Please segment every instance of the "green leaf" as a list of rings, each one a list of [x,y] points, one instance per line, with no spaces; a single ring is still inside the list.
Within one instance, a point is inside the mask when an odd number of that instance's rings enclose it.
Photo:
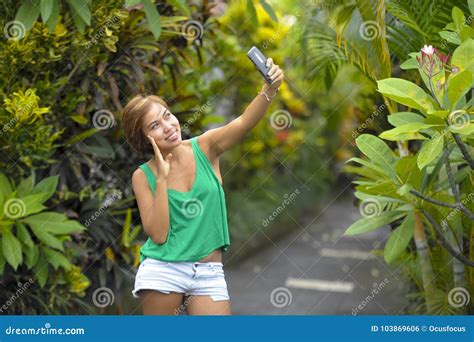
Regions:
[[[415,122],[396,127],[390,130],[382,132],[378,137],[388,140],[395,140],[393,141],[402,140],[408,140],[419,139],[423,140],[428,139],[419,133],[420,130],[430,128],[434,126],[434,125],[427,124],[419,122]]]
[[[140,3],[142,1],[140,0],[125,0],[125,6],[128,7],[132,7]]]
[[[40,4],[40,8],[41,16],[43,22],[47,22],[52,12],[54,1],[55,0],[41,0]]]
[[[22,217],[37,213],[46,209],[46,207],[41,204],[44,200],[45,194],[43,193],[37,193],[39,194],[34,194],[21,198],[23,202],[25,207],[25,211],[23,215],[20,217]]]
[[[22,178],[20,182],[16,188],[17,196],[19,197],[23,197],[29,194],[30,194],[32,187],[34,183],[34,174],[31,174],[30,176],[26,178]]]
[[[393,262],[405,249],[407,247],[413,236],[415,223],[414,216],[413,212],[409,212],[405,218],[400,226],[391,232],[390,236],[387,241],[384,250],[384,255],[385,261],[389,264]]]
[[[10,182],[6,175],[0,172],[0,192],[1,192],[6,196],[10,194],[13,190]]]
[[[399,126],[410,123],[419,122],[423,123],[424,121],[424,117],[418,114],[411,112],[400,112],[392,114],[391,114],[387,116],[387,118],[390,124],[396,127]]]
[[[168,0],[167,2],[171,4],[173,6],[177,8],[180,12],[185,14],[188,16],[190,16],[190,11],[188,6],[184,0]]]
[[[425,142],[418,153],[417,158],[417,165],[420,170],[435,160],[438,159],[442,152],[443,148],[444,140],[443,135],[438,134],[430,140]]]
[[[39,9],[36,5],[34,0],[23,0],[19,9],[16,15],[15,20],[19,21],[25,26],[25,30],[30,30],[33,26],[34,23],[37,19],[40,13]]]
[[[35,186],[31,192],[31,194],[43,194],[43,199],[42,197],[41,203],[42,203],[48,199],[54,194],[57,187],[59,176],[57,175],[55,176],[47,177],[41,181]]]
[[[58,235],[69,234],[78,232],[82,231],[86,228],[77,221],[71,220],[67,220],[67,218],[64,214],[53,212],[45,212],[33,215],[32,215],[23,219],[23,221],[30,225],[47,232]]]
[[[74,145],[74,144],[83,140],[91,136],[100,131],[100,130],[96,128],[93,128],[86,130],[72,137],[65,142],[65,145],[69,147],[70,146]]]
[[[54,0],[52,2],[52,6],[51,15],[50,15],[48,20],[47,21],[48,32],[53,32],[56,26],[59,19],[59,0]]]
[[[367,134],[361,134],[356,140],[356,144],[362,153],[368,157],[371,161],[384,169],[388,174],[392,175],[395,173],[394,169],[394,165],[397,160],[392,151],[382,140],[374,136]]]
[[[0,243],[0,275],[2,275],[4,271],[4,268],[6,263],[3,253],[2,249],[2,245]]]
[[[44,256],[41,254],[38,259],[38,261],[35,267],[35,274],[37,279],[41,289],[44,287],[47,281],[48,277],[48,263]]]
[[[419,65],[416,59],[414,58],[410,58],[404,62],[400,65],[400,68],[403,70],[418,69]]]
[[[37,263],[39,258],[39,249],[37,245],[33,245],[29,247],[24,247],[23,252],[25,256],[25,262],[29,269],[33,268]]]
[[[264,0],[259,0],[259,2],[267,13],[271,18],[271,19],[277,23],[278,23],[278,20],[277,16],[274,11],[272,7]]]
[[[253,26],[254,27],[258,26],[258,19],[256,10],[253,3],[253,0],[247,0],[247,12],[251,20],[251,22]]]
[[[30,227],[36,237],[42,242],[48,246],[62,251],[64,250],[63,243],[53,235],[44,230],[43,230],[39,227],[31,225],[30,226]]]
[[[448,95],[449,101],[451,108],[454,108],[459,99],[465,95],[472,87],[472,73],[468,70],[464,70],[459,73],[454,75],[449,78],[448,89]]]
[[[474,58],[471,56],[474,56],[474,39],[468,39],[462,43],[454,52],[451,61],[451,67],[457,67],[459,70],[459,72],[466,70],[468,70],[472,73],[474,73]]]
[[[142,2],[144,6],[144,12],[145,12],[150,30],[154,36],[155,40],[156,39],[157,41],[161,34],[161,29],[160,16],[158,11],[155,5],[149,0],[143,0]]]
[[[79,16],[85,24],[89,26],[91,23],[91,13],[89,9],[89,4],[86,2],[82,0],[67,0],[67,1],[71,8],[73,13],[71,14],[74,16]]]
[[[353,235],[365,233],[379,228],[384,225],[392,222],[406,215],[406,212],[391,211],[389,212],[384,212],[377,216],[373,217],[364,218],[355,222],[345,231],[344,235]]]
[[[21,263],[23,259],[22,258],[22,248],[20,243],[16,237],[12,233],[10,230],[4,230],[2,236],[2,248],[3,254],[7,262],[16,270]]]
[[[402,183],[411,185],[413,187],[418,189],[422,181],[422,174],[420,170],[417,165],[416,156],[405,156],[398,161],[395,167],[398,176]]]
[[[46,260],[52,265],[55,270],[57,270],[60,266],[67,270],[71,270],[71,265],[69,261],[67,259],[62,253],[55,250],[52,250],[46,247],[42,247],[42,251],[45,256]]]
[[[422,88],[411,82],[403,79],[393,78],[389,78],[377,81],[378,91],[393,100],[405,105],[419,110],[423,112],[434,109],[436,105],[434,99],[425,92],[424,92]]]
[[[17,231],[17,235],[20,241],[24,244],[29,247],[32,247],[34,244],[28,231],[26,227],[21,222],[17,222],[16,225]]]

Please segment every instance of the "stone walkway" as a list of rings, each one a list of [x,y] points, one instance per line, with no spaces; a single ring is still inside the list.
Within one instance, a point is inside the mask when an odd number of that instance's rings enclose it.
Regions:
[[[232,307],[233,315],[391,315],[404,314],[403,309],[407,303],[404,286],[403,276],[398,272],[393,272],[385,263],[382,257],[377,257],[369,251],[375,248],[382,248],[390,230],[388,226],[366,234],[349,237],[342,235],[349,225],[361,217],[353,203],[354,197],[347,193],[336,193],[329,197],[326,204],[312,216],[294,219],[300,226],[297,231],[278,241],[271,241],[264,230],[272,227],[263,228],[258,234],[262,234],[269,239],[269,247],[244,261],[240,265],[224,266]]]

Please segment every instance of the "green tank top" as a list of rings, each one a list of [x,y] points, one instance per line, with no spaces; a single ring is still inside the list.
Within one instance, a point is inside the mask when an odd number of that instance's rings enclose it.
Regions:
[[[209,160],[197,143],[197,137],[192,137],[191,142],[196,164],[195,181],[190,191],[184,192],[172,189],[167,189],[170,218],[170,225],[166,242],[162,244],[157,244],[149,237],[140,250],[140,263],[147,257],[164,261],[198,261],[219,247],[226,252],[231,243],[228,230],[226,204],[224,190],[213,170]],[[151,191],[155,196],[156,188],[156,177],[148,164],[144,163],[139,166],[145,174]]]

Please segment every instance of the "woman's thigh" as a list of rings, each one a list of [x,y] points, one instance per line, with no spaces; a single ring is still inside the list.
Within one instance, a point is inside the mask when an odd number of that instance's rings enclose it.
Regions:
[[[189,315],[232,315],[230,305],[230,300],[225,300],[213,301],[211,297],[207,295],[194,295],[187,297],[186,301],[187,303],[187,311]]]
[[[151,290],[140,290],[139,295],[142,303],[143,313],[145,315],[175,315],[179,314],[181,305],[183,300],[183,293],[171,292],[168,294],[159,291]]]

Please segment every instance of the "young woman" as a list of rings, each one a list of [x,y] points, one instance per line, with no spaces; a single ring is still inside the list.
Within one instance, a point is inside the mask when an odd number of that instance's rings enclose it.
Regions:
[[[284,78],[282,70],[269,58],[267,62],[272,83],[264,86],[242,115],[221,127],[209,130],[201,135],[182,141],[179,121],[170,111],[168,105],[158,96],[136,96],[126,106],[123,113],[123,124],[126,140],[137,153],[153,152],[154,157],[137,168],[132,175],[132,186],[136,198],[143,227],[149,237],[140,250],[140,264],[136,277],[133,296],[141,300],[144,314],[159,315],[177,315],[185,306],[189,315],[231,315],[230,302],[222,262],[222,252],[227,250],[230,245],[225,198],[219,166],[220,155],[241,141],[250,130],[261,120]]]

